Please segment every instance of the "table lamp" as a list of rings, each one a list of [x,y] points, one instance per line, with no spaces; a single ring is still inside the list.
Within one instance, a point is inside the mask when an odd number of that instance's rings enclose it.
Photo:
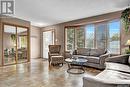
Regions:
[[[129,47],[129,51],[130,49],[130,40],[127,40],[126,46],[127,44]]]

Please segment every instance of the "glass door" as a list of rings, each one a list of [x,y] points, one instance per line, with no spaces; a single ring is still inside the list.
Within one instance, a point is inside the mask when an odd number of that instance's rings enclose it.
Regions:
[[[4,24],[3,38],[3,56],[4,58],[3,59],[4,65],[15,64],[16,62],[16,37],[17,39],[16,32],[16,27],[15,26],[5,25]]]
[[[27,55],[28,53],[27,54],[28,50],[27,47],[28,49],[28,29],[27,28],[17,27],[17,51],[18,63],[25,62],[29,61],[28,60],[27,56],[29,55]]]
[[[29,43],[28,28],[18,27],[19,26],[8,25],[4,24],[3,31],[3,65],[15,64],[17,63],[28,62],[29,60],[28,56],[29,52],[28,53],[29,49],[28,51],[29,47],[28,49]]]
[[[43,58],[48,58],[48,53],[49,51],[48,46],[54,44],[54,35],[53,31],[45,31],[47,32],[43,32]]]

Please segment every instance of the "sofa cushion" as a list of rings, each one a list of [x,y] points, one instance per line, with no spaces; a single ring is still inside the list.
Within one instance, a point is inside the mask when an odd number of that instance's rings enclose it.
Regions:
[[[90,49],[84,48],[77,48],[77,55],[81,55],[88,56],[90,55]]]
[[[73,58],[81,58],[86,59],[87,57],[88,56],[78,55],[73,55]]]
[[[85,58],[89,61],[87,62],[94,63],[101,63],[99,61],[99,57],[88,56]]]
[[[90,54],[90,56],[100,57],[99,56],[104,54],[105,50],[103,49],[91,49]]]
[[[58,56],[60,54],[58,53],[54,53],[50,54],[50,56]]]

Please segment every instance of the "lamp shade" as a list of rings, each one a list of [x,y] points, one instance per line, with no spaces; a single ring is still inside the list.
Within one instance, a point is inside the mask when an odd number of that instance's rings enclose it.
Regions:
[[[126,45],[130,45],[130,40],[128,40],[126,44]]]

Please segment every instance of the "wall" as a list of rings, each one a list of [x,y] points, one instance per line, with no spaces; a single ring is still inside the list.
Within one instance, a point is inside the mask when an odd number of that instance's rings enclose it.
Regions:
[[[67,26],[75,26],[89,24],[93,23],[97,23],[105,21],[108,21],[113,19],[120,18],[121,14],[121,11],[117,11],[119,12],[114,12],[106,14],[96,16],[92,17],[85,18],[83,19],[75,20],[68,22],[63,23],[54,25],[41,28],[41,31],[52,30],[50,29],[55,29],[55,39],[59,40],[56,42],[55,40],[55,44],[61,44],[62,46],[62,52],[64,52],[64,42],[65,44],[64,36],[65,38],[64,31],[64,27]],[[130,39],[130,37],[128,37],[128,34],[130,36],[130,33],[126,34],[122,27],[121,28],[121,44],[122,54],[125,47],[124,45],[128,38],[129,39]]]
[[[30,42],[31,46],[31,58],[40,58],[41,56],[41,44],[40,33],[40,29],[38,27],[32,26],[31,27],[31,31],[30,35],[31,43]]]

